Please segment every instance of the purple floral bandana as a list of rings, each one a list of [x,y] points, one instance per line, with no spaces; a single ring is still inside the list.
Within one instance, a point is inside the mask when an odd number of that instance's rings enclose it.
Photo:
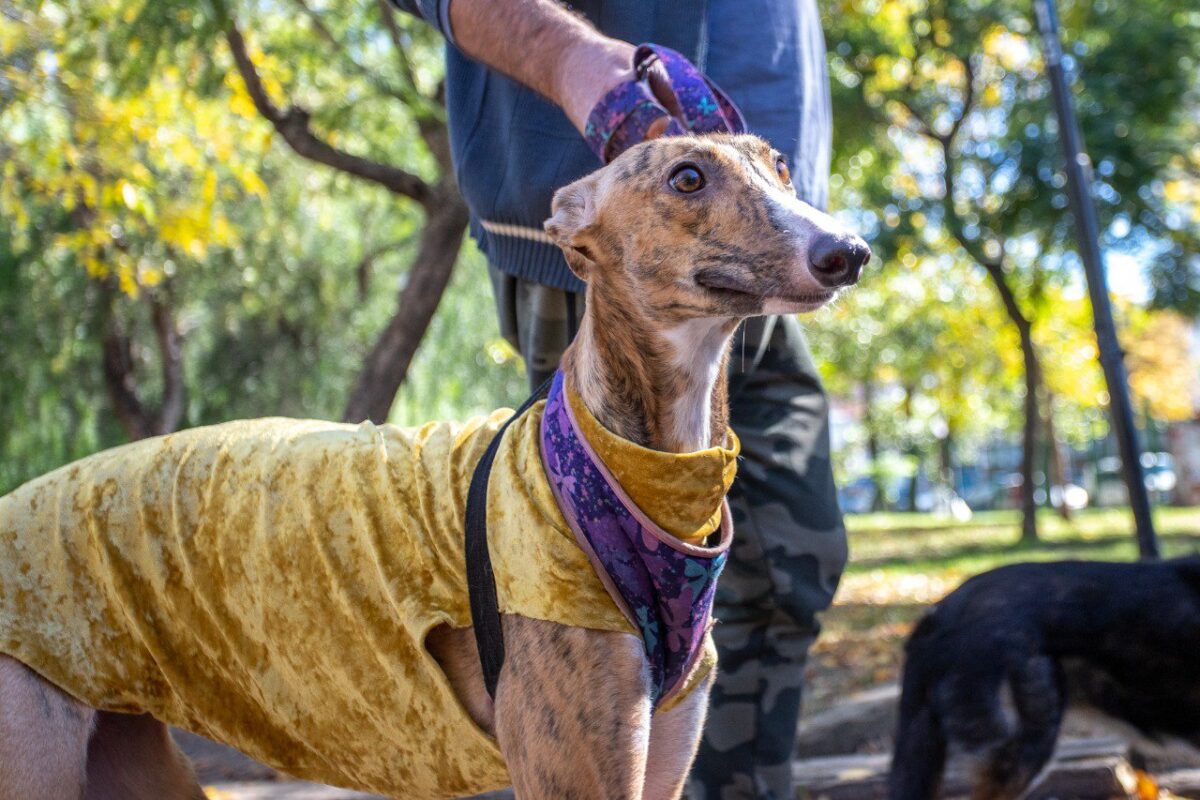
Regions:
[[[723,501],[719,544],[715,548],[689,545],[656,526],[630,499],[582,435],[565,395],[562,371],[555,375],[541,423],[541,451],[546,474],[562,513],[617,606],[641,634],[651,669],[653,703],[656,708],[679,691],[701,652],[710,623],[717,578],[726,561],[733,529],[727,503]]]

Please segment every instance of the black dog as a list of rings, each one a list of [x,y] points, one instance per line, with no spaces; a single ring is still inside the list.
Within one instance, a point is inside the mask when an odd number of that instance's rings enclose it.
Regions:
[[[1016,798],[1035,779],[1052,754],[1066,704],[1079,702],[1126,721],[1150,736],[1172,734],[1200,745],[1200,555],[1181,559],[1140,563],[1068,562],[1015,564],[973,577],[937,604],[918,624],[907,645],[898,731],[889,784],[891,800],[924,800],[937,795],[948,749],[975,757],[973,798]]]

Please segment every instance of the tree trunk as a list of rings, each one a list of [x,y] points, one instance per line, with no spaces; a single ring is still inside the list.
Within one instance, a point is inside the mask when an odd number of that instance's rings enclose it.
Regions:
[[[356,422],[364,420],[380,423],[386,421],[395,397],[447,286],[463,240],[469,213],[451,178],[438,186],[435,198],[425,205],[427,217],[421,236],[419,248],[406,282],[399,295],[396,311],[366,358],[353,388],[343,416],[343,421]]]
[[[1039,540],[1036,517],[1035,480],[1035,470],[1040,422],[1038,395],[1040,381],[1037,358],[1031,336],[1022,330],[1021,339],[1025,376],[1024,424],[1021,467],[1022,485],[1022,527],[1021,542],[1032,543]]]
[[[886,498],[885,487],[880,478],[880,449],[878,433],[876,427],[873,409],[874,399],[874,384],[872,379],[867,378],[862,381],[864,409],[863,420],[867,435],[867,447],[870,464],[870,478],[874,491],[871,507],[871,511],[878,512],[886,510]]]
[[[939,464],[940,482],[952,492],[956,491],[954,476],[953,452],[954,442],[953,431],[948,425],[945,434],[939,442]]]
[[[163,387],[162,400],[157,408],[149,407],[141,397],[138,385],[131,337],[118,320],[114,308],[113,288],[106,286],[104,300],[107,317],[107,330],[102,343],[104,380],[115,414],[130,439],[135,440],[170,433],[178,429],[185,409],[185,389],[180,338],[174,320],[173,309],[166,291],[162,289],[147,297],[159,355]]]
[[[908,511],[917,512],[917,495],[922,464],[922,454],[914,439],[910,438],[907,449],[907,453],[913,461],[913,473],[909,480],[908,499]],[[904,394],[904,401],[902,405],[906,429],[911,437],[913,429],[912,420],[912,400],[915,389],[909,386],[903,386]]]
[[[993,281],[1010,318],[1018,330],[1022,352],[1025,377],[1024,418],[1021,467],[1022,489],[1022,526],[1021,541],[1026,544],[1039,541],[1037,528],[1034,478],[1039,429],[1041,425],[1040,410],[1038,399],[1041,380],[1040,365],[1032,335],[1032,324],[1021,310],[1000,263],[984,263],[984,267]]]
[[[1047,388],[1044,392],[1043,419],[1049,457],[1048,482],[1048,499],[1052,500],[1051,489],[1055,486],[1060,487],[1060,498],[1056,510],[1061,518],[1069,523],[1072,519],[1072,512],[1066,503],[1065,488],[1069,482],[1063,443],[1057,433],[1054,417],[1052,394]]]

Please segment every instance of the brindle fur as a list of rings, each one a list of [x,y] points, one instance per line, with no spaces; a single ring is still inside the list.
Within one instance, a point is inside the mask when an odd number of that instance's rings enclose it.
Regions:
[[[558,192],[546,229],[564,251],[571,267],[587,284],[587,309],[576,341],[564,355],[564,371],[590,411],[611,430],[645,446],[679,453],[721,442],[728,420],[725,372],[730,337],[743,317],[810,310],[832,298],[836,284],[813,277],[807,249],[816,236],[831,236],[860,244],[831,218],[799,202],[769,146],[753,136],[662,139],[635,147],[612,164]],[[672,710],[651,715],[649,670],[641,641],[632,635],[574,628],[510,615],[503,620],[507,655],[494,704],[485,692],[472,631],[444,628],[433,631],[427,644],[474,721],[497,736],[519,798],[593,798],[671,800],[679,797],[704,724],[711,674]],[[0,800],[61,800],[65,798],[192,799],[204,796],[162,722],[99,712],[79,704],[17,663],[0,656]],[[703,190],[686,196],[670,188],[669,177],[683,163],[701,169],[707,182]]]

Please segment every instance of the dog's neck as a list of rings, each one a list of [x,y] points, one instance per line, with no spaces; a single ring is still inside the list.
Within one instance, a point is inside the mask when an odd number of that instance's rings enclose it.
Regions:
[[[588,284],[587,307],[576,337],[562,359],[567,382],[579,395],[584,405],[604,426],[625,439],[655,450],[684,453],[724,444],[728,423],[726,367],[731,339],[740,319],[702,319],[667,326],[651,322],[634,301],[618,302],[602,284]]]

